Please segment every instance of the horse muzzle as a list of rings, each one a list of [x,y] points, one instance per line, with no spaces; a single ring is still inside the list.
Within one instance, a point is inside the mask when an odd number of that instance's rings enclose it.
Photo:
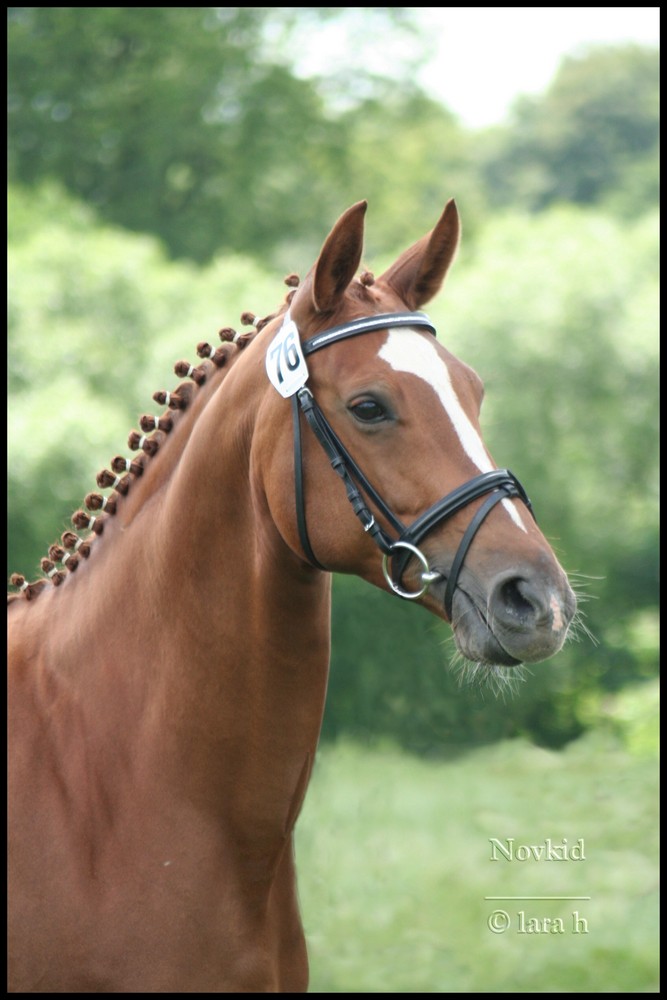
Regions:
[[[527,565],[518,571],[504,571],[492,578],[486,587],[468,570],[459,581],[453,604],[452,627],[457,648],[466,659],[482,663],[508,666],[542,661],[557,653],[563,645],[576,610],[576,599],[563,573],[555,575]]]

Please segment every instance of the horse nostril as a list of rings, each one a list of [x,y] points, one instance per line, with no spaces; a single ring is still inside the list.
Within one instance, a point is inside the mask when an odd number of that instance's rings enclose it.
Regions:
[[[531,619],[535,618],[539,613],[539,602],[530,584],[524,579],[518,577],[507,580],[501,584],[498,590],[496,600],[496,609],[501,611],[504,617],[515,620],[519,623],[524,624]]]
[[[497,575],[490,585],[488,593],[487,620],[490,630],[505,652],[518,661],[536,663],[548,657],[562,647],[574,609],[568,599],[568,593],[538,568],[529,565]]]

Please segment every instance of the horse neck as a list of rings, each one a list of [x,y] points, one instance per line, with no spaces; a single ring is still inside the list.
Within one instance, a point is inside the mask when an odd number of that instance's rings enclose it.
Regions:
[[[111,739],[123,730],[129,750],[132,741],[152,741],[156,760],[170,760],[187,778],[191,793],[215,802],[229,797],[228,781],[261,791],[269,773],[278,797],[283,772],[285,796],[291,801],[298,776],[309,772],[320,729],[328,669],[330,586],[328,576],[306,568],[285,545],[271,520],[259,478],[251,470],[258,388],[243,377],[242,367],[253,362],[242,356],[230,373],[207,384],[129,494],[94,545],[89,561],[49,601],[57,618],[62,669],[72,674],[77,670],[77,695]]]

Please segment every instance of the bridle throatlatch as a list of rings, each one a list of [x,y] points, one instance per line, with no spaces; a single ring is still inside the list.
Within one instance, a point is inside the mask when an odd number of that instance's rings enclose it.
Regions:
[[[453,596],[465,557],[478,529],[495,505],[504,499],[516,497],[524,502],[532,514],[532,505],[522,485],[508,469],[497,469],[478,475],[449,493],[430,507],[409,526],[405,526],[391,510],[363,473],[336,434],[306,384],[309,376],[305,358],[318,350],[347,338],[378,330],[401,327],[422,329],[435,337],[436,331],[428,316],[422,312],[381,314],[357,319],[322,332],[301,343],[298,330],[288,311],[281,327],[269,346],[266,356],[266,371],[273,385],[283,397],[291,400],[293,420],[295,488],[297,524],[301,545],[308,561],[317,568],[326,569],[317,559],[310,543],[306,525],[301,437],[302,414],[344,485],[348,499],[365,532],[371,536],[383,554],[383,572],[390,589],[401,598],[415,600],[422,597],[432,583],[444,577],[443,573],[431,570],[419,544],[431,530],[472,502],[482,497],[487,498],[473,516],[460,542],[448,574],[444,599],[446,613],[451,622]],[[402,576],[411,558],[415,558],[421,567],[419,589],[411,592],[402,587]],[[398,537],[392,538],[378,522],[368,505],[369,500]]]

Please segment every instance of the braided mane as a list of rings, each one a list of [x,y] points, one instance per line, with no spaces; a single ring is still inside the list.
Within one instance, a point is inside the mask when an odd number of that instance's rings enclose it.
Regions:
[[[84,500],[85,510],[81,508],[72,515],[72,524],[77,531],[65,530],[60,540],[49,547],[48,556],[41,559],[40,564],[43,576],[31,583],[20,573],[12,574],[9,582],[17,591],[8,593],[8,604],[22,598],[30,601],[49,585],[59,586],[70,572],[75,572],[82,560],[89,558],[95,538],[101,535],[109,518],[114,516],[136,479],[142,476],[148,462],[164,445],[169,435],[196,398],[200,388],[216,373],[231,366],[242,351],[269,322],[286,311],[299,283],[298,275],[292,274],[285,278],[285,283],[290,289],[283,303],[276,312],[261,318],[250,312],[243,312],[240,323],[255,328],[242,334],[229,327],[219,330],[220,346],[216,347],[204,341],[197,344],[197,354],[203,361],[197,365],[181,360],[174,365],[175,374],[184,379],[173,392],[159,390],[153,394],[153,400],[168,408],[159,416],[144,414],[139,417],[140,432],[132,429],[128,438],[128,448],[139,453],[134,459],[118,455],[110,461],[110,469],[101,469],[96,478],[98,489],[112,488],[112,492],[107,495],[95,491],[87,494]],[[84,538],[79,531],[87,531]]]

